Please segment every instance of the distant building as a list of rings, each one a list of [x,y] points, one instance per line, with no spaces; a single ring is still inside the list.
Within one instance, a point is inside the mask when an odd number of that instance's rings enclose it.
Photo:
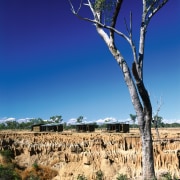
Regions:
[[[42,127],[40,127],[44,124],[36,124],[31,126],[31,131],[37,132],[41,132],[42,131]]]
[[[129,124],[117,122],[110,122],[112,123],[107,123],[107,131],[110,132],[117,132],[128,133],[129,131]]]
[[[54,123],[52,124],[47,124],[40,126],[42,127],[42,131],[52,131],[57,132],[55,131],[59,132],[62,132],[63,130],[63,124],[59,123]]]
[[[48,132],[62,132],[63,130],[63,124],[59,123],[54,123],[50,124],[40,124],[32,125],[31,130],[37,132],[43,132],[41,131],[45,132],[43,131]]]
[[[95,124],[91,123],[92,124],[88,123],[80,123],[75,125],[77,133],[78,132],[94,132],[95,130]]]

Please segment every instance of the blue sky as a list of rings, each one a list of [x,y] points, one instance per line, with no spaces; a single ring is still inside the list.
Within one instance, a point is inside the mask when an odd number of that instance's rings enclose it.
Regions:
[[[130,113],[134,114],[134,110],[125,84],[122,77],[121,71],[102,40],[97,34],[93,25],[89,23],[82,21],[72,15],[69,4],[67,0],[1,0],[0,3],[0,119],[12,117],[17,119],[30,117],[47,119],[54,115],[62,115],[64,120],[79,117],[81,114],[89,120],[95,120],[108,117],[113,117],[117,119],[122,120],[129,118]],[[163,104],[159,114],[165,119],[171,121],[175,121],[180,119],[180,44],[179,36],[180,28],[180,4],[179,0],[170,0],[168,4],[152,19],[147,34],[145,50],[145,55],[144,76],[145,84],[150,94],[154,112],[157,108],[157,101],[162,97]],[[123,19],[127,14],[129,5],[133,12],[133,18],[138,17],[141,11],[140,1],[136,0],[132,2],[128,0],[123,4],[124,8],[118,21],[118,26],[124,32]],[[118,44],[122,53],[129,63],[131,63],[132,56],[128,45],[121,38],[117,38]],[[138,43],[138,30],[139,22],[136,20],[133,21],[134,38],[136,43]],[[87,16],[87,9],[85,13]]]

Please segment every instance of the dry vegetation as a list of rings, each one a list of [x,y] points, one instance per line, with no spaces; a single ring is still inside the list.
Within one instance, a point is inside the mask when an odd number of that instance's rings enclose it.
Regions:
[[[76,179],[80,174],[88,179],[96,179],[98,172],[103,172],[102,176],[107,180],[116,179],[118,174],[126,174],[128,178],[141,177],[141,143],[139,137],[139,131],[136,129],[131,129],[129,133],[124,134],[120,133],[107,133],[99,131],[92,133],[77,133],[68,131],[61,133],[37,133],[25,131],[18,132],[14,131],[0,131],[0,151],[9,149],[13,154],[12,159],[17,168],[17,172],[20,172],[22,179],[27,179],[31,176],[38,177],[43,180],[48,179],[60,179],[65,180]],[[158,139],[154,130],[153,132],[155,167],[157,177],[166,173],[171,173],[172,176],[180,177],[180,129],[176,128],[171,129],[159,129],[160,139]],[[0,164],[4,164],[4,161],[1,155]]]

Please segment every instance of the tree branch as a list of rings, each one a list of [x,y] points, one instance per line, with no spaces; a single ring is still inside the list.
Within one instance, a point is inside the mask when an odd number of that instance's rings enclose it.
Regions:
[[[146,8],[147,4],[147,0],[142,0],[143,4],[143,9],[141,23],[140,34],[139,49],[138,64],[137,70],[140,78],[143,79],[143,65],[144,53],[145,37],[146,30],[147,26],[146,21],[147,10]]]
[[[157,13],[155,12],[157,12],[169,1],[167,0],[163,0],[163,2],[161,3],[154,9],[152,11],[148,16],[147,20],[149,24],[150,19]],[[150,11],[155,4],[156,3],[152,3],[147,10]],[[159,1],[160,3],[160,0]],[[156,2],[157,2],[157,1],[156,0]]]
[[[91,19],[83,17],[78,14],[74,11],[71,12],[79,18],[79,19],[87,21],[99,26],[100,27],[107,29],[110,29],[108,30],[113,31],[122,37],[130,43],[130,39],[123,33],[112,27],[107,25],[103,24],[100,22],[94,19]]]
[[[115,28],[117,20],[118,15],[120,11],[122,3],[123,3],[123,0],[117,0],[116,6],[114,11],[113,14],[111,23],[110,27],[113,28]],[[114,32],[115,32],[112,28],[110,31],[110,36],[113,40],[114,36]]]
[[[125,20],[126,26],[126,28],[129,34],[129,38],[130,42],[129,42],[131,47],[134,59],[134,61],[137,65],[137,56],[136,47],[133,41],[132,28],[132,12],[130,12],[130,28],[128,29],[126,21]]]

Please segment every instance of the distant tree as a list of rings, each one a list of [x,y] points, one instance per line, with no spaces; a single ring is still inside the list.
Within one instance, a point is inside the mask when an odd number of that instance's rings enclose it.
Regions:
[[[0,130],[6,129],[6,127],[5,123],[0,123]]]
[[[84,118],[83,116],[79,116],[76,121],[78,123],[82,123],[82,122]]]
[[[17,129],[19,125],[20,124],[16,121],[14,120],[12,121],[6,121],[7,129]]]
[[[51,120],[56,123],[61,123],[63,120],[61,115],[58,115],[50,117],[50,121]]]
[[[162,98],[160,98],[160,101],[157,101],[157,105],[158,105],[157,109],[152,121],[154,125],[156,132],[158,138],[160,138],[159,131],[158,132],[158,127],[163,126],[162,120],[163,118],[158,115],[162,106]]]
[[[22,122],[20,123],[19,124],[19,129],[27,129],[28,127],[28,123]]]
[[[110,119],[107,119],[104,121],[105,123],[110,122]]]
[[[44,122],[42,118],[34,118],[30,120],[31,124],[43,124]]]
[[[137,115],[130,114],[130,117],[133,122],[133,126],[134,125],[137,117]]]
[[[154,164],[153,149],[151,129],[152,115],[152,107],[149,95],[144,83],[143,73],[145,49],[145,42],[147,29],[150,22],[152,18],[169,0],[142,0],[138,10],[138,6],[136,11],[141,10],[141,16],[137,16],[140,18],[138,29],[139,33],[137,35],[139,42],[138,47],[134,42],[134,35],[132,29],[132,12],[130,12],[130,22],[128,26],[126,19],[125,22],[125,26],[127,33],[121,32],[117,27],[117,20],[123,6],[123,0],[81,0],[79,5],[76,10],[71,0],[69,0],[72,12],[75,15],[80,19],[92,23],[96,29],[97,32],[104,41],[107,47],[114,58],[117,62],[123,75],[124,79],[129,91],[132,103],[134,107],[137,117],[140,133],[142,145],[142,165],[143,179],[149,180],[155,178]],[[116,36],[122,37],[130,46],[133,55],[132,59],[133,59],[132,63],[127,62],[123,56],[122,53],[118,47],[117,38],[115,41]],[[86,7],[86,11],[79,11],[84,7]],[[88,9],[91,14],[89,17],[84,17],[89,15],[87,11]],[[86,12],[84,16],[80,13]],[[130,64],[132,65],[130,69]]]
[[[156,121],[158,127],[164,127],[163,118],[163,117],[155,115],[153,118],[154,121]]]

